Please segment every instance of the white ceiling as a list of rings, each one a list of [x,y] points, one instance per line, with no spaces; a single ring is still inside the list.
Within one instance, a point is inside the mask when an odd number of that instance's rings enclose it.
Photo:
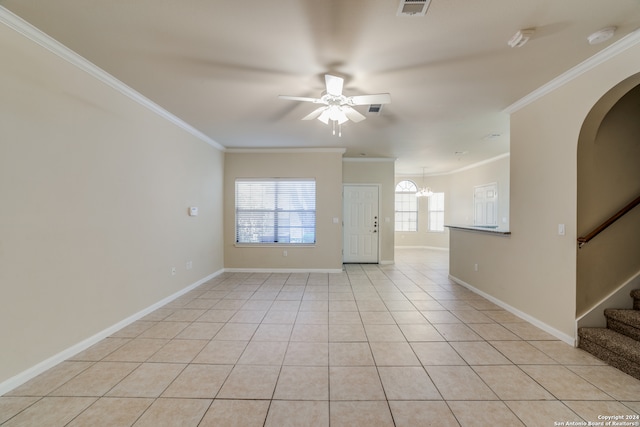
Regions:
[[[395,157],[397,174],[445,173],[509,152],[509,122],[506,107],[640,27],[640,1],[634,0],[433,0],[425,17],[397,17],[398,0],[108,0],[0,0],[2,5],[227,148],[263,147],[345,147],[348,156]],[[345,95],[390,92],[393,103],[385,105],[380,115],[369,115],[365,121],[343,125],[343,137],[332,136],[330,127],[317,120],[301,121],[317,105],[277,99],[279,94],[318,97],[324,88],[323,75],[329,72],[346,77]],[[609,25],[618,27],[614,37],[601,45],[588,45],[586,36]],[[519,29],[536,28],[533,38],[523,48],[511,49],[506,43]],[[365,114],[366,106],[356,108]]]

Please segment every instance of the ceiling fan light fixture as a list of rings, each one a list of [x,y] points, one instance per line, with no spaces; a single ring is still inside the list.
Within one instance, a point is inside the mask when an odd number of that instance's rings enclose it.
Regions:
[[[329,120],[336,121],[340,124],[344,123],[344,122],[348,121],[348,117],[346,115],[339,106],[335,105],[332,105],[327,108]]]
[[[327,124],[328,125],[330,117],[330,114],[327,108],[318,116],[318,120],[319,120],[325,124]]]
[[[365,119],[365,116],[353,108],[353,106],[372,104],[385,104],[391,102],[390,94],[384,93],[368,95],[348,96],[343,95],[344,78],[326,74],[325,79],[326,90],[320,98],[299,97],[295,96],[280,95],[279,98],[288,100],[308,102],[325,105],[304,116],[302,120],[311,120],[316,118],[327,125],[332,121],[335,135],[335,128],[337,122],[339,136],[341,136],[341,125],[350,120],[357,123]]]

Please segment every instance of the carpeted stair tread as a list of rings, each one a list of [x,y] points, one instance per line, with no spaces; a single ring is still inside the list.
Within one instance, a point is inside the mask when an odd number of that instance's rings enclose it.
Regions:
[[[603,328],[579,328],[579,334],[580,338],[579,347],[585,350],[616,368],[640,380],[640,342],[609,329]]]
[[[640,341],[640,310],[618,309],[606,309],[604,313],[607,320],[607,327],[617,332],[632,338],[636,340]]]
[[[622,355],[627,359],[640,365],[640,342],[611,330],[604,328],[580,328],[580,334],[581,338],[591,341],[603,347],[607,348],[615,354]]]
[[[604,312],[606,317],[615,319],[628,324],[636,327],[640,327],[640,310],[624,309],[605,309]]]

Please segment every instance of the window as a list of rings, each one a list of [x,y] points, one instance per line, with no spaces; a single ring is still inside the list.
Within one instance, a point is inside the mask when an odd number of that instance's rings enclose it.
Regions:
[[[417,187],[413,182],[406,180],[398,183],[395,189],[395,231],[417,231],[417,227],[418,207],[416,195]]]
[[[444,232],[444,192],[436,192],[431,195],[428,200],[428,232]]]
[[[235,184],[236,216],[236,243],[288,244],[315,244],[316,204],[316,184],[314,179],[238,179]]]

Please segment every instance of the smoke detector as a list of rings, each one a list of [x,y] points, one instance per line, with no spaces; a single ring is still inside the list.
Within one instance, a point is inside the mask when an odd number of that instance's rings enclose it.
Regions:
[[[400,0],[399,6],[397,12],[397,16],[425,16],[428,8],[430,4],[431,0]]]
[[[597,44],[602,43],[610,39],[614,34],[616,30],[616,27],[609,27],[602,29],[591,34],[587,38],[589,44],[593,45]]]
[[[533,35],[535,31],[534,29],[521,29],[508,41],[508,45],[513,48],[517,48],[521,47],[528,42]]]

